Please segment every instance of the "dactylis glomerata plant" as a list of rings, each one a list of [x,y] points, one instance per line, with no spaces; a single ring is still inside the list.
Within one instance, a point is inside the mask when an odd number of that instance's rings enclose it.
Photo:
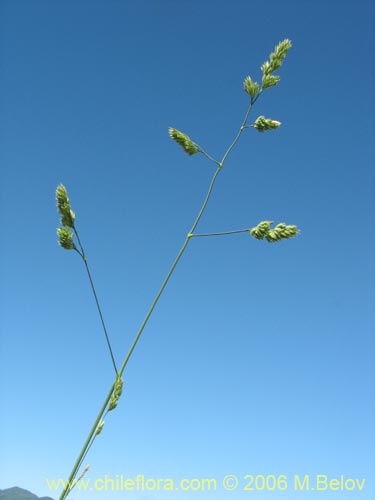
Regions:
[[[87,471],[87,466],[77,479],[77,475],[88,452],[94,441],[102,431],[104,424],[104,419],[110,411],[116,408],[122,392],[123,383],[122,376],[126,366],[141,335],[157,303],[187,246],[192,239],[198,237],[218,236],[239,233],[247,233],[258,240],[266,240],[271,243],[296,236],[299,232],[296,226],[280,223],[272,227],[273,221],[261,221],[257,226],[238,230],[202,234],[196,233],[196,229],[203,215],[210,198],[216,179],[223,167],[230,153],[235,146],[245,130],[253,128],[262,133],[276,129],[281,125],[279,121],[261,116],[249,124],[249,117],[253,107],[265,90],[278,84],[281,78],[275,73],[281,66],[287,53],[292,45],[289,39],[285,39],[277,45],[267,61],[261,66],[262,78],[261,83],[254,82],[249,75],[244,79],[243,88],[249,98],[249,104],[243,121],[236,135],[220,161],[216,160],[186,134],[174,128],[169,129],[169,136],[190,156],[200,153],[216,165],[206,196],[195,220],[184,242],[151,305],[120,368],[116,364],[109,337],[105,324],[85,253],[75,223],[75,215],[71,207],[66,188],[61,184],[57,187],[56,194],[57,205],[61,218],[61,224],[57,231],[61,247],[67,250],[72,250],[78,253],[84,262],[99,314],[115,374],[115,379],[107,395],[78,457],[64,489],[59,500],[66,498],[71,490]]]

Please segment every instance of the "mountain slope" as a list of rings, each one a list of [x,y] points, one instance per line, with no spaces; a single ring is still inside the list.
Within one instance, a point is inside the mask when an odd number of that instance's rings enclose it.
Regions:
[[[12,487],[4,490],[0,490],[0,500],[54,500],[49,497],[39,497],[27,490],[17,487]]]

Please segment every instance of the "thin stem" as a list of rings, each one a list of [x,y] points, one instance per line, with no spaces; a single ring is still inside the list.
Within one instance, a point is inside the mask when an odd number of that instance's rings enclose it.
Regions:
[[[94,442],[97,435],[97,430],[100,423],[100,422],[104,421],[105,418],[108,413],[108,408],[107,411],[101,417],[97,425],[96,426],[95,432],[94,434],[90,436],[90,441],[88,441],[86,448],[83,454],[78,463],[78,459],[75,465],[76,468],[74,477],[81,466],[89,451]],[[73,480],[73,484],[70,488],[68,493],[72,490],[77,483],[76,482],[74,484],[74,478]],[[66,494],[64,498],[66,498],[67,494]],[[80,480],[78,478],[77,482]]]
[[[62,492],[58,500],[64,500],[68,495],[70,491],[69,486],[73,482],[78,470],[92,445],[96,437],[96,433],[98,426],[102,419],[112,395],[114,389],[115,383],[114,382],[102,406],[94,423],[86,440],[76,461],[74,465],[70,475]]]
[[[184,243],[176,257],[154,300],[143,321],[141,326],[138,331],[136,336],[120,369],[119,373],[121,376],[129,360],[140,337],[154,309],[170,278],[185,250],[189,242],[189,238],[187,237],[184,242]]]
[[[203,214],[211,195],[216,179],[222,167],[222,163],[221,165],[220,163],[214,174],[211,181],[206,197],[200,210],[197,216],[189,233],[188,238],[190,238],[190,234],[192,234],[197,226]]]
[[[206,197],[200,210],[194,222],[191,230],[185,240],[173,263],[166,276],[152,304],[145,317],[129,351],[120,369],[119,373],[121,376],[125,368],[141,335],[155,307],[167,284],[175,269],[187,246],[190,240],[190,235],[194,230],[198,224],[201,218],[206,207],[212,192],[213,187],[217,176],[221,169],[220,165],[215,172],[212,178]]]
[[[74,250],[79,254],[82,259],[84,259],[84,256],[83,255],[74,244],[73,250]]]
[[[253,99],[252,97],[252,105],[256,104],[255,103],[261,95],[264,90],[262,86],[258,93]]]
[[[242,133],[246,126],[246,124],[252,108],[254,104],[259,96],[261,92],[259,92],[257,96],[251,100],[250,104],[245,115],[244,119],[238,132],[233,141],[225,153],[221,162],[221,165],[223,165],[226,159],[238,141]]]
[[[118,373],[121,377],[129,360],[156,305],[167,284],[186,248],[190,240],[190,235],[198,224],[201,217],[210,197],[214,183],[221,168],[220,165],[215,172],[211,181],[206,197],[189,234],[186,238],[171,267],[169,270],[144,319],[124,360]],[[71,484],[83,460],[87,453],[89,447],[91,447],[96,437],[96,431],[113,393],[115,383],[113,383],[95,421],[92,427],[88,437],[74,466],[70,476],[68,480],[67,485]],[[59,500],[64,500],[69,493],[66,485]]]
[[[77,240],[81,250],[80,252],[76,249],[80,255],[84,263],[90,283],[93,294],[102,325],[106,340],[107,344],[110,354],[113,366],[117,375],[118,372],[111,345],[109,337],[100,305],[96,291],[86,257],[78,232],[75,226],[73,226],[73,230],[77,238]]]
[[[215,164],[219,166],[220,164],[220,162],[216,160],[212,157],[204,150],[198,145],[199,151],[200,152],[207,158],[211,161],[215,163]]]
[[[218,166],[212,177],[206,196],[191,229],[170,268],[147,313],[123,362],[117,375],[122,376],[126,366],[136,346],[153,311],[168,282],[172,275],[188,244],[192,236],[194,231],[198,225],[208,203],[217,177],[226,159],[233,148],[238,141],[240,136],[243,131],[255,100],[252,100],[249,106],[241,126],[234,140],[225,153],[221,162],[219,163],[208,155],[202,151],[208,159],[215,162]],[[90,447],[91,447],[96,437],[96,430],[105,412],[114,390],[115,381],[111,387],[93,425],[84,445],[74,466],[67,483],[59,499],[64,500],[69,493],[68,486],[74,479],[80,466]],[[81,246],[83,255],[85,254]],[[79,243],[78,234],[77,237]],[[86,265],[86,260],[84,259]]]
[[[242,233],[249,232],[249,229],[243,229],[239,230],[235,230],[224,232],[209,233],[195,234],[197,233],[189,235],[192,237],[200,237],[215,236],[228,235]]]

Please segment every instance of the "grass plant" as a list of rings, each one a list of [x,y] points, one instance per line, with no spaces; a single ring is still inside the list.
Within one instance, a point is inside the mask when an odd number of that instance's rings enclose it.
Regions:
[[[203,154],[215,167],[205,198],[184,241],[156,295],[137,332],[126,356],[119,368],[116,363],[114,354],[85,252],[75,222],[75,214],[72,209],[66,188],[61,184],[57,187],[56,194],[57,207],[61,217],[61,224],[57,231],[59,243],[63,249],[75,251],[83,261],[97,308],[111,361],[115,374],[114,380],[95,419],[87,438],[77,458],[65,487],[61,493],[60,500],[64,500],[75,485],[87,471],[88,467],[78,476],[80,470],[88,452],[96,439],[102,432],[107,414],[116,408],[122,393],[123,382],[122,375],[133,352],[164,290],[187,247],[194,238],[224,236],[240,233],[245,233],[258,240],[265,240],[272,243],[291,238],[297,235],[299,231],[295,225],[288,225],[280,223],[272,227],[274,221],[261,221],[256,226],[228,231],[205,233],[197,233],[196,230],[208,204],[217,179],[231,152],[238,142],[243,133],[253,129],[261,133],[277,129],[282,125],[279,121],[262,116],[258,116],[253,122],[249,123],[250,115],[255,104],[266,90],[277,85],[280,80],[280,76],[274,73],[281,67],[287,53],[292,45],[289,39],[285,39],[279,43],[261,67],[261,83],[252,80],[250,76],[246,77],[243,83],[243,88],[248,98],[248,106],[242,122],[234,138],[219,161],[208,153],[197,143],[184,133],[174,128],[169,128],[169,135],[183,150],[187,155]]]

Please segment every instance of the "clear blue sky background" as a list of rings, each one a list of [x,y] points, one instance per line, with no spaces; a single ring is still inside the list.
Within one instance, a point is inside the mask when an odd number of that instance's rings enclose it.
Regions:
[[[298,224],[302,232],[298,238],[275,245],[254,240],[246,235],[192,240],[126,369],[124,393],[117,410],[107,418],[105,428],[84,464],[91,463],[90,478],[116,475],[181,478],[239,476],[241,486],[237,492],[217,491],[215,498],[242,499],[256,493],[242,491],[244,474],[322,474],[368,479],[363,492],[294,492],[257,492],[257,499],[341,498],[367,500],[375,498],[375,386],[373,313],[374,293],[374,66],[374,7],[371,1],[123,1],[14,1],[1,1],[1,355],[0,489],[17,485],[41,495],[59,496],[47,488],[45,478],[67,477],[114,377],[84,268],[77,254],[59,249],[55,233],[58,221],[53,192],[61,181],[67,186],[119,363],[123,359],[146,312],[203,201],[214,166],[201,155],[190,158],[167,137],[169,125],[185,131],[215,157],[220,158],[237,131],[249,102],[241,86],[246,74],[260,79],[260,68],[277,42],[288,36],[294,44],[280,72],[281,84],[267,91],[257,103],[253,117],[263,114],[283,122],[279,130],[264,134],[248,130],[225,165],[199,229],[204,232],[252,227],[262,219]],[[71,498],[212,499],[214,493],[76,493]]]

